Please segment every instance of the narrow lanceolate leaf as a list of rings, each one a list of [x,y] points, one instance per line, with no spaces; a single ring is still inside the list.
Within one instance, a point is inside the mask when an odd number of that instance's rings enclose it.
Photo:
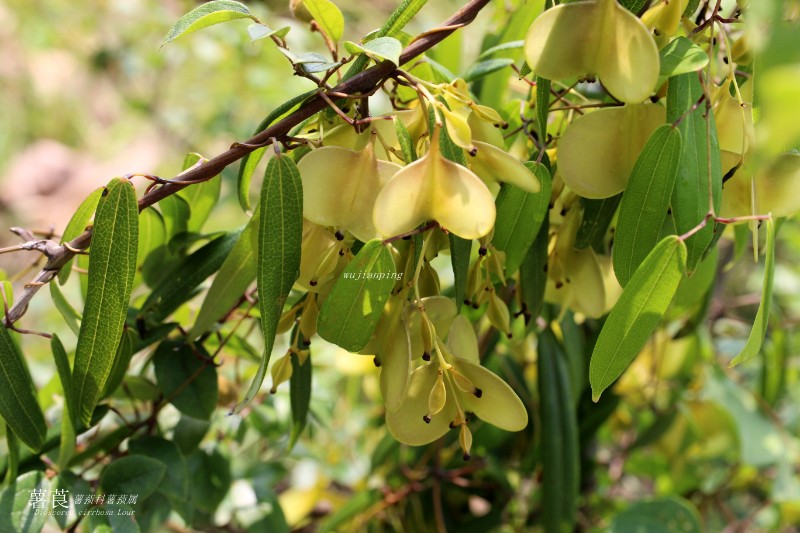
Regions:
[[[659,52],[660,56],[660,72],[659,76],[664,79],[689,72],[695,72],[705,67],[709,61],[708,55],[702,48],[695,44],[685,37],[678,37],[669,43]]]
[[[104,189],[101,187],[92,192],[79,206],[68,223],[62,235],[61,243],[68,242],[77,237],[84,231],[96,209],[99,200]],[[72,269],[72,259],[60,269],[58,274],[59,284],[63,285],[67,281]]]
[[[130,329],[126,329],[123,333],[119,344],[110,375],[103,392],[102,397],[104,398],[113,393],[122,382],[124,378],[134,352],[134,343],[137,335]]]
[[[342,13],[334,3],[329,0],[303,0],[303,3],[322,31],[333,41],[339,41],[342,37],[344,29],[344,19]]]
[[[765,270],[761,298],[754,324],[745,347],[731,362],[730,366],[735,366],[751,359],[759,353],[765,337],[769,320],[774,278],[775,262],[775,223],[770,218],[767,222],[767,240],[765,250]]]
[[[677,234],[684,234],[697,226],[710,210],[709,192],[713,191],[713,201],[715,212],[719,212],[721,203],[722,179],[719,144],[713,114],[709,111],[707,116],[705,102],[683,118],[678,127],[681,133],[683,147],[678,174],[673,192],[671,206]],[[703,88],[696,73],[688,73],[670,78],[668,86],[667,101],[667,122],[674,122],[693,107],[703,94]],[[705,251],[714,238],[714,224],[710,224],[686,240],[687,253],[687,270],[692,273],[702,259]]]
[[[138,242],[138,208],[134,188],[127,179],[114,178],[108,185],[96,211],[89,262],[87,298],[76,349],[72,387],[75,420],[89,427],[92,414],[110,374],[126,317],[136,266]]]
[[[681,157],[681,133],[670,125],[665,124],[655,130],[640,154],[632,172],[622,198],[613,248],[614,273],[624,288],[644,259],[656,245],[668,210]]]
[[[265,346],[263,356],[255,377],[244,399],[233,410],[238,412],[250,403],[263,383],[283,308],[292,286],[299,276],[303,209],[301,177],[294,161],[284,155],[277,155],[269,161],[261,191],[257,254],[257,281],[262,330]]]
[[[589,376],[594,401],[598,400],[602,392],[618,378],[638,354],[657,326],[668,307],[676,291],[686,265],[687,251],[683,242],[676,236],[670,236],[661,240],[645,259],[628,283],[619,300],[609,315],[600,333],[591,358]]]
[[[532,245],[529,249],[520,268],[520,274],[521,294],[525,312],[526,320],[534,319],[528,324],[534,324],[542,309],[547,281],[547,269],[549,234],[549,221],[546,217]]]
[[[194,325],[188,338],[194,338],[211,329],[218,320],[227,314],[239,300],[256,277],[256,251],[254,246],[256,233],[258,228],[258,215],[256,214],[250,220],[236,242],[222,265],[206,295]]]
[[[547,140],[547,125],[549,109],[549,105],[551,81],[537,76],[536,81],[537,86],[536,93],[536,104],[537,126],[537,131],[539,135],[539,139],[542,146]]]
[[[71,370],[70,365],[66,351],[58,337],[54,333],[51,342],[51,348],[59,377],[64,393],[64,406],[62,415],[61,432],[61,438],[58,459],[58,464],[62,469],[66,469],[74,453],[76,444],[76,432],[72,422],[72,400],[70,392],[71,390]]]
[[[0,531],[18,533],[34,533],[42,530],[48,518],[47,514],[31,505],[33,491],[46,496],[43,502],[47,503],[47,498],[50,492],[51,484],[44,471],[32,471],[19,476],[0,492]]]
[[[292,374],[290,380],[290,400],[292,415],[292,427],[289,448],[291,449],[294,445],[306,426],[309,410],[312,388],[312,367],[310,355],[305,357],[305,361],[301,363],[296,353],[291,353]]]
[[[34,451],[38,451],[43,444],[46,432],[45,420],[40,406],[37,400],[31,376],[20,351],[14,342],[9,332],[4,326],[0,324],[0,414],[8,426],[21,441]]]
[[[376,327],[395,282],[395,265],[388,247],[376,238],[366,243],[335,283],[319,312],[317,329],[321,337],[351,352],[357,352],[364,348],[369,341]]]
[[[464,239],[451,233],[449,236],[451,263],[454,275],[454,288],[457,308],[460,310],[462,304],[466,297],[466,289],[468,278],[471,251],[473,242],[470,240]]]
[[[215,24],[242,18],[249,18],[258,22],[245,5],[239,2],[230,0],[214,0],[200,5],[179,19],[163,39],[161,47],[178,38]]]
[[[537,235],[545,217],[548,212],[552,183],[549,171],[543,164],[534,162],[526,162],[525,166],[535,175],[541,186],[539,193],[529,193],[510,185],[504,184],[496,200],[497,218],[492,242],[497,249],[506,253],[506,275],[511,276],[518,270]]]
[[[600,253],[605,252],[605,237],[622,198],[622,193],[608,198],[598,199],[581,198],[580,202],[583,209],[583,216],[576,235],[575,247],[579,249],[590,247]]]
[[[552,331],[546,330],[538,335],[538,384],[540,396],[540,402],[542,472],[542,503],[543,523],[545,531],[554,533],[573,530],[575,520],[577,499],[579,491],[580,469],[579,444],[577,422],[566,361]]]

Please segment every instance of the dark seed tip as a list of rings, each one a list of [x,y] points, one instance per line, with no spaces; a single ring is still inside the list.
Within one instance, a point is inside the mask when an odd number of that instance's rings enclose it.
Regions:
[[[424,415],[423,417],[423,421],[427,424],[430,424],[431,420],[431,419],[428,415]]]
[[[482,389],[476,387],[474,392],[472,393],[477,397],[475,398],[480,398],[483,396],[483,392]]]

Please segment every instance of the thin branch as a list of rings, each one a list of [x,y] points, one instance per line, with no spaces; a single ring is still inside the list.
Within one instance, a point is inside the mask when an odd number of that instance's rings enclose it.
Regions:
[[[310,97],[295,111],[242,143],[236,143],[229,149],[201,165],[180,174],[160,187],[154,188],[140,198],[138,203],[140,211],[177,192],[190,184],[203,182],[218,176],[224,168],[241,159],[258,147],[268,145],[273,138],[279,140],[289,134],[292,128],[326,108],[328,104],[319,93]],[[53,248],[46,264],[33,281],[26,286],[3,320],[5,326],[10,326],[24,315],[30,301],[42,285],[51,281],[57,273],[75,254],[75,250],[85,250],[90,244],[92,233],[91,228],[68,243]],[[409,45],[400,56],[400,65],[407,63],[436,45],[458,29],[472,22],[490,0],[471,0],[434,31],[429,31]],[[370,93],[385,82],[397,68],[392,62],[384,61],[352,77],[333,88],[332,92],[354,95]]]

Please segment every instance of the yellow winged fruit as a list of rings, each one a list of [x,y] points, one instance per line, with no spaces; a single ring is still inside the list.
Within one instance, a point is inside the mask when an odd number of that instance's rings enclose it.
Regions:
[[[580,117],[569,125],[558,144],[558,170],[566,185],[579,196],[592,199],[608,198],[623,191],[639,154],[653,131],[667,119],[664,106],[649,103],[644,104],[629,104],[622,107],[603,108]]]
[[[374,148],[374,137],[361,151],[355,151],[334,146],[326,146],[313,151],[301,159],[298,165],[303,184],[303,205],[305,218],[321,226],[332,226],[342,230],[348,230],[358,239],[365,242],[377,237],[378,235],[370,215],[377,196],[383,186],[401,167],[397,164],[377,159]]]
[[[409,232],[426,221],[435,220],[446,230],[465,239],[474,239],[488,234],[494,225],[496,214],[494,200],[491,193],[479,177],[465,167],[445,159],[439,151],[439,127],[435,127],[428,152],[420,159],[398,171],[378,194],[373,213],[374,226],[381,235],[388,237]]]
[[[542,13],[530,27],[525,40],[525,57],[530,68],[538,75],[546,79],[559,80],[596,74],[602,83],[615,98],[627,103],[640,103],[650,96],[656,85],[660,67],[658,49],[646,26],[635,16],[614,0],[589,0],[572,3],[561,4]]]

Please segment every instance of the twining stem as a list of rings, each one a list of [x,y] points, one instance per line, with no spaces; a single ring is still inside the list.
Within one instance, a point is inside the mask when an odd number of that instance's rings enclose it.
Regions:
[[[203,182],[219,175],[223,169],[246,156],[258,147],[270,144],[272,139],[282,139],[294,127],[328,107],[327,103],[318,93],[310,96],[293,112],[242,143],[236,143],[229,149],[197,167],[182,173],[162,186],[153,189],[139,199],[138,205],[140,211],[177,192],[191,184]],[[21,318],[27,310],[28,304],[41,286],[51,281],[62,267],[76,254],[75,250],[85,250],[89,246],[93,231],[89,229],[68,243],[57,246],[43,268],[31,283],[27,285],[3,320],[4,325],[9,326]],[[480,12],[492,0],[471,0],[441,25],[442,30],[429,33],[406,47],[400,57],[400,65],[407,63],[436,45],[459,28],[472,22]],[[384,61],[353,76],[334,87],[333,92],[355,95],[368,94],[387,80],[397,68],[391,61]]]
[[[687,232],[679,236],[680,241],[685,241],[695,234],[702,230],[707,224],[709,220],[714,220],[714,222],[724,224],[733,224],[745,222],[772,220],[772,216],[771,213],[764,215],[753,215],[732,217],[728,218],[716,217],[713,212],[709,212],[698,225]]]

